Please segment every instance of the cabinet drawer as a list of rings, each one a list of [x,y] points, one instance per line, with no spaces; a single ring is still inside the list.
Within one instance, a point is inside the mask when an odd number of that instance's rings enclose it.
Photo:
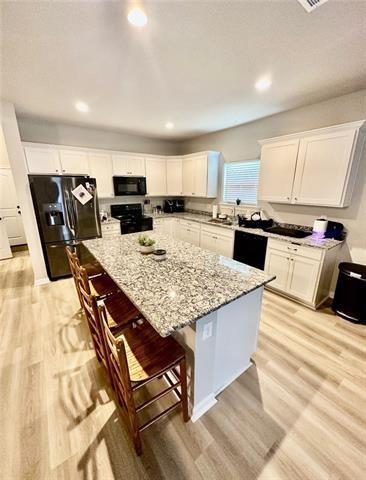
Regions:
[[[198,230],[200,230],[200,224],[196,222],[192,221],[184,220],[179,220],[179,222],[182,226],[187,227],[191,229]]]
[[[206,225],[202,226],[202,232],[203,232],[217,236],[226,238],[231,239],[233,238],[234,233],[232,230],[224,228],[225,227],[218,227],[209,225]]]
[[[288,242],[275,239],[269,237],[268,244],[268,248],[275,249],[279,251],[288,253],[289,254],[294,254],[316,260],[321,261],[323,254],[323,250],[319,248],[311,247]]]
[[[109,232],[107,233],[119,233],[120,231],[120,224],[116,223],[112,224],[102,224],[101,228],[103,233]]]

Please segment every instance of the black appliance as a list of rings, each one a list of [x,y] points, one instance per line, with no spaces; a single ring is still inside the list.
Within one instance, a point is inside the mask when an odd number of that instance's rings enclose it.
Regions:
[[[153,221],[152,217],[147,216],[143,215],[142,205],[139,203],[137,204],[127,204],[111,205],[111,216],[116,219],[120,220],[121,230],[121,234],[126,234],[150,230],[154,229],[153,228]]]
[[[333,238],[337,240],[343,240],[345,235],[344,232],[344,226],[343,224],[338,222],[328,221],[327,229],[325,233],[325,238]]]
[[[141,195],[146,195],[146,178],[137,176],[113,176],[114,193],[116,196]]]
[[[339,274],[337,284],[333,301],[332,308],[336,314],[350,321],[366,324],[366,267],[365,265],[343,262],[339,264]]]
[[[234,260],[235,260],[259,269],[264,270],[265,261],[267,244],[268,238],[264,236],[240,231],[235,231],[234,254]]]
[[[283,235],[296,238],[304,238],[313,234],[312,233],[311,231],[306,231],[299,229],[282,227],[280,226],[272,226],[274,227],[267,228],[263,228],[264,231],[270,233],[281,235]]]
[[[184,212],[185,205],[184,203],[184,199],[173,199],[171,200],[165,200],[164,203],[164,207],[163,209],[165,213],[169,213]]]
[[[260,212],[256,212],[252,214],[250,219],[248,219],[243,215],[238,215],[238,224],[240,227],[253,228],[259,228],[263,229],[271,227],[274,223],[275,222],[271,219],[267,220],[262,220]]]
[[[80,241],[101,236],[96,179],[82,176],[60,176],[30,175],[29,179],[34,208],[35,212],[48,274],[51,280],[71,275],[65,249],[67,245],[74,246],[82,258],[85,262],[86,249],[82,248]],[[83,205],[71,192],[81,185],[91,194],[92,198]]]

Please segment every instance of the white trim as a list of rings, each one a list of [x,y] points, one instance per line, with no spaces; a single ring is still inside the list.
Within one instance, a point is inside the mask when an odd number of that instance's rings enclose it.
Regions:
[[[216,392],[215,390],[215,395],[217,395],[223,391],[226,388],[240,376],[250,368],[253,364],[252,360],[251,362],[250,360],[249,364],[235,373],[226,381],[224,385],[220,386],[220,387]]]
[[[362,120],[358,121],[339,124],[333,125],[307,131],[298,132],[281,136],[274,137],[258,140],[259,145],[263,145],[269,143],[291,139],[294,139],[300,137],[310,136],[321,133],[325,133],[329,130],[333,132],[338,129],[340,130],[349,129],[361,129],[365,124],[366,120]]]
[[[45,278],[36,279],[34,282],[34,286],[39,286],[44,285],[50,283],[49,277],[48,279],[47,277]]]
[[[193,408],[191,416],[191,420],[193,423],[195,422],[204,414],[217,403],[217,399],[215,398],[214,394],[211,394],[205,398],[200,402],[196,405]]]

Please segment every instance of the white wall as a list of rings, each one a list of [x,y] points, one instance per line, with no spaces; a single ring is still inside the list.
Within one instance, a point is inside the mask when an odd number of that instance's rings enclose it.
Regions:
[[[85,126],[60,123],[29,117],[18,116],[18,122],[20,134],[22,141],[46,143],[74,146],[106,149],[126,151],[130,152],[173,155],[177,152],[177,143],[172,141],[158,139],[128,133],[102,129],[90,128]]]
[[[259,158],[260,154],[260,147],[258,140],[347,122],[366,119],[366,89],[326,101],[274,115],[251,123],[194,138],[180,143],[179,150],[182,154],[205,150],[214,150],[221,151],[225,161],[232,161]],[[264,202],[260,205],[268,215],[279,221],[312,226],[314,218],[321,214],[325,214],[329,218],[343,223],[348,231],[347,241],[342,253],[342,259],[352,259],[352,261],[366,264],[366,152],[364,152],[361,162],[354,194],[350,206],[342,209],[291,205],[269,204]],[[212,204],[218,200],[190,199],[186,204],[188,208],[196,208],[210,210]]]
[[[1,102],[1,122],[8,156],[13,175],[19,202],[21,207],[23,223],[28,246],[33,268],[35,285],[49,282],[47,275],[42,249],[32,202],[25,160],[17,123],[14,107],[11,103],[5,102]]]

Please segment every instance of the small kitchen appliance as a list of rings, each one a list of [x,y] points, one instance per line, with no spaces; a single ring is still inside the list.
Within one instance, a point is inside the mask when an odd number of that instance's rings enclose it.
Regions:
[[[114,176],[113,178],[114,192],[115,196],[146,195],[146,178],[137,176]]]
[[[184,212],[184,206],[185,208],[184,200],[182,199],[168,199],[164,201],[164,205],[163,209],[165,213],[179,213]]]

